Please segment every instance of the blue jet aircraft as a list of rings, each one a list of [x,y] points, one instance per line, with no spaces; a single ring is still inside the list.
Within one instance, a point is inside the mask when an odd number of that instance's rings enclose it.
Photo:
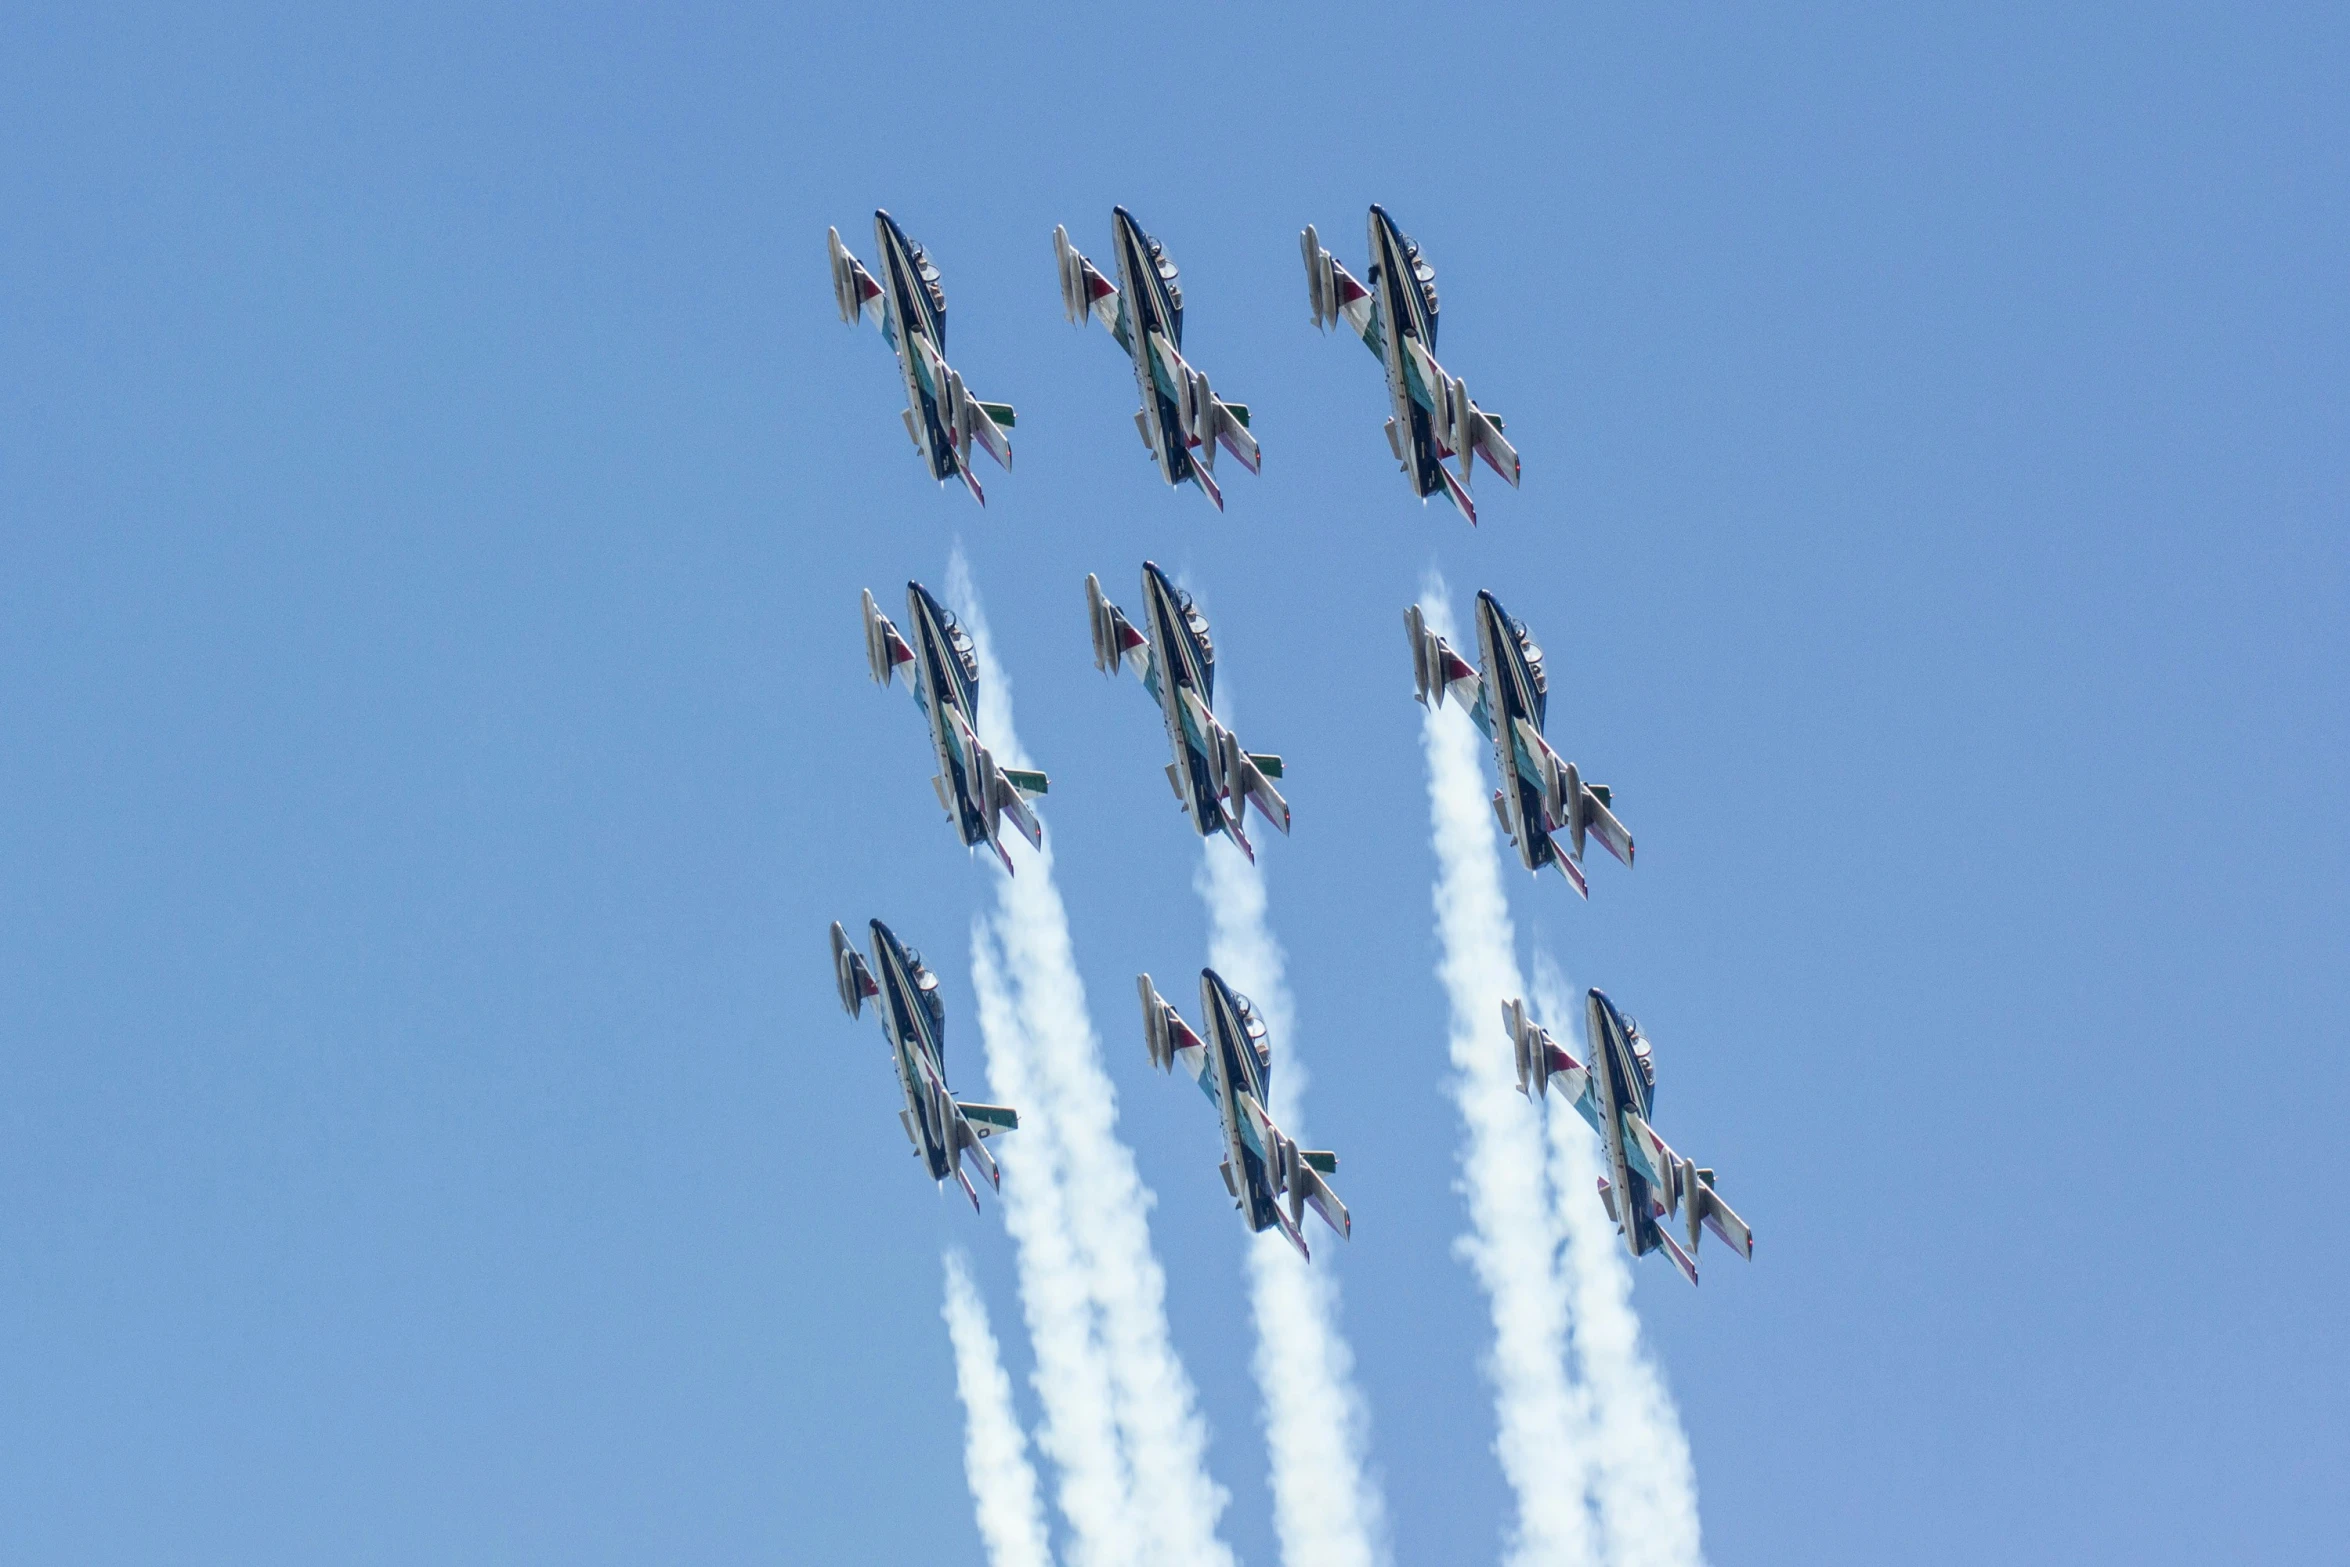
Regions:
[[[1432,267],[1380,206],[1372,205],[1368,215],[1369,288],[1356,280],[1321,244],[1311,224],[1300,235],[1316,327],[1327,330],[1343,319],[1383,363],[1393,412],[1385,428],[1391,449],[1423,501],[1442,489],[1473,525],[1477,514],[1467,485],[1477,455],[1514,487],[1520,483],[1519,455],[1503,435],[1502,419],[1479,408],[1468,396],[1464,380],[1448,375],[1433,357],[1438,327],[1438,300]],[[1459,457],[1459,478],[1443,467],[1442,458]]]
[[[1282,760],[1276,755],[1246,752],[1213,715],[1214,651],[1207,623],[1188,595],[1148,560],[1141,569],[1146,618],[1153,635],[1147,639],[1102,592],[1097,577],[1089,573],[1086,584],[1094,659],[1097,669],[1113,674],[1131,656],[1142,684],[1160,706],[1174,758],[1167,771],[1170,783],[1201,837],[1223,831],[1254,861],[1254,851],[1242,827],[1247,804],[1254,803],[1262,816],[1285,834],[1289,831],[1290,809],[1271,781],[1282,776]]]
[[[943,359],[945,300],[937,269],[924,252],[885,211],[875,211],[875,239],[886,287],[872,276],[842,244],[836,228],[827,231],[835,299],[843,321],[852,325],[862,316],[870,316],[898,358],[909,404],[903,414],[909,436],[939,483],[958,475],[983,506],[986,497],[970,464],[974,447],[983,448],[1008,471],[1013,458],[1007,430],[1016,422],[1012,406],[971,398],[961,378]]]
[[[1322,1177],[1335,1172],[1338,1160],[1333,1152],[1300,1149],[1275,1126],[1266,1110],[1271,1062],[1265,1027],[1250,1003],[1211,969],[1201,970],[1200,993],[1209,1036],[1204,1041],[1156,991],[1148,974],[1137,977],[1150,1063],[1169,1072],[1179,1060],[1218,1109],[1225,1154],[1220,1168],[1224,1182],[1254,1233],[1277,1227],[1303,1256],[1311,1257],[1301,1229],[1303,1209],[1309,1205],[1342,1237],[1352,1237],[1349,1211]]]
[[[918,955],[878,919],[870,921],[872,961],[870,968],[849,942],[841,923],[833,922],[830,932],[833,965],[841,1002],[852,1018],[859,1016],[865,999],[879,998],[879,1015],[905,1099],[900,1121],[934,1181],[957,1180],[977,1211],[980,1200],[962,1165],[967,1154],[991,1186],[1000,1189],[1000,1172],[982,1140],[1018,1128],[1018,1114],[1010,1108],[954,1100],[943,1072],[944,1011],[935,980]]]
[[[910,645],[882,612],[868,589],[863,592],[864,631],[870,670],[875,682],[887,686],[900,665],[916,665],[908,680],[916,701],[928,720],[939,771],[932,780],[939,799],[966,848],[988,843],[1010,874],[1014,865],[999,836],[1005,819],[1035,846],[1041,848],[1042,828],[1023,797],[1046,793],[1049,781],[1043,772],[1001,768],[975,735],[978,667],[970,639],[951,615],[920,583],[908,582],[907,604],[918,645]]]
[[[1122,206],[1113,209],[1113,240],[1118,284],[1113,284],[1070,244],[1065,227],[1055,227],[1054,240],[1061,292],[1068,321],[1081,325],[1088,314],[1106,328],[1131,358],[1141,402],[1134,420],[1144,442],[1170,486],[1191,479],[1221,511],[1224,499],[1212,471],[1219,443],[1253,474],[1260,470],[1260,448],[1251,433],[1249,408],[1217,399],[1205,375],[1182,357],[1184,303],[1174,261]]]
[[[1553,863],[1586,898],[1589,886],[1581,866],[1587,833],[1629,867],[1635,858],[1632,836],[1612,812],[1609,787],[1585,783],[1575,765],[1561,758],[1545,741],[1546,683],[1542,654],[1523,624],[1508,615],[1490,592],[1479,591],[1473,612],[1485,670],[1483,677],[1428,628],[1417,604],[1405,611],[1419,702],[1441,706],[1448,690],[1491,741],[1501,785],[1493,797],[1496,816],[1530,872]],[[1570,834],[1570,847],[1563,852],[1549,835],[1562,829]]]
[[[1695,1260],[1702,1229],[1710,1229],[1743,1257],[1751,1259],[1754,1241],[1748,1225],[1715,1193],[1713,1172],[1677,1155],[1648,1125],[1655,1090],[1652,1049],[1632,1018],[1620,1011],[1601,990],[1591,989],[1586,998],[1587,1037],[1595,1060],[1588,1068],[1558,1046],[1528,1015],[1521,1000],[1502,1004],[1515,1051],[1520,1092],[1536,1099],[1557,1079],[1565,1097],[1602,1138],[1608,1173],[1598,1180],[1598,1194],[1635,1258],[1662,1248],[1693,1286],[1699,1280]],[[1687,1242],[1686,1250],[1656,1221],[1681,1214]]]

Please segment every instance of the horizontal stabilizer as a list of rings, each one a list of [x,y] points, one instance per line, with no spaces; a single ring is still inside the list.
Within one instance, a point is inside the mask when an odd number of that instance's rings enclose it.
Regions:
[[[1226,798],[1228,814],[1236,826],[1246,804],[1254,804],[1261,815],[1285,835],[1290,831],[1290,809],[1252,754],[1242,750],[1236,736],[1219,724],[1212,724],[1210,731],[1210,765],[1219,794]]]
[[[1427,628],[1420,606],[1414,604],[1405,610],[1406,627],[1412,650],[1417,701],[1425,705],[1441,706],[1448,690],[1465,681],[1465,688],[1454,693],[1464,706],[1475,707],[1481,683],[1477,670],[1451,648],[1444,638]]]
[[[878,328],[882,323],[881,287],[842,244],[836,228],[828,228],[828,247],[832,280],[838,309],[844,323],[853,324],[864,314],[870,314]]]
[[[1269,1171],[1276,1196],[1286,1193],[1288,1200],[1288,1216],[1293,1226],[1302,1222],[1303,1210],[1309,1206],[1341,1237],[1351,1238],[1351,1214],[1321,1175],[1336,1168],[1336,1156],[1323,1151],[1305,1152],[1262,1117],[1262,1111],[1251,1099],[1247,1104],[1261,1124],[1260,1134],[1270,1147]]]
[[[1085,582],[1094,659],[1097,670],[1115,674],[1129,654],[1135,654],[1137,677],[1147,675],[1149,642],[1102,592],[1096,575],[1089,573]]]
[[[1704,1226],[1740,1255],[1750,1261],[1753,1253],[1753,1238],[1750,1228],[1713,1190],[1711,1170],[1700,1170],[1691,1196]]]
[[[1676,1267],[1692,1286],[1698,1285],[1698,1271],[1694,1259],[1668,1234],[1658,1231],[1657,1236],[1662,1248],[1668,1255]]]
[[[1053,236],[1065,317],[1071,324],[1081,324],[1089,313],[1107,329],[1116,330],[1118,289],[1069,242],[1065,227],[1057,225]]]
[[[971,1124],[976,1135],[983,1139],[1001,1132],[1017,1130],[1019,1123],[1018,1113],[1012,1108],[959,1101],[956,1107]]]
[[[1583,784],[1580,788],[1572,830],[1578,841],[1586,831],[1615,857],[1629,868],[1634,862],[1634,844],[1631,834],[1613,813],[1608,803],[1610,794],[1604,786]]]
[[[837,920],[831,925],[830,942],[837,989],[844,1009],[853,1017],[860,1017],[863,1000],[879,995],[879,989],[862,958],[850,943],[842,926]]]
[[[882,613],[869,590],[862,590],[863,625],[870,672],[875,682],[885,686],[890,683],[896,667],[914,661],[916,654],[888,618]]]
[[[1435,470],[1441,478],[1448,496],[1472,527],[1477,521],[1475,505],[1469,492],[1451,470],[1438,463]]]

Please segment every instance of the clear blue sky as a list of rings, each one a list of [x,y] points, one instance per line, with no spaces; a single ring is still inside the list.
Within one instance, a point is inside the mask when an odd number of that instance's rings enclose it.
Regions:
[[[1082,574],[1128,595],[1146,553],[1200,585],[1254,746],[1285,753],[1297,832],[1265,853],[1299,1003],[1316,1135],[1343,1151],[1357,1232],[1339,1267],[1400,1562],[1488,1560],[1506,1512],[1453,1174],[1418,730],[1399,615],[1425,569],[1499,591],[1548,646],[1561,747],[1616,788],[1641,864],[1596,867],[1594,902],[1514,880],[1519,927],[1655,1030],[1665,1133],[1718,1168],[1761,1243],[1692,1292],[1650,1259],[1637,1298],[1688,1425],[1714,1562],[2338,1560],[2350,1400],[2344,1319],[2349,420],[2350,32],[2337,9],[1607,7],[1265,9],[1070,9],[439,12],[9,12],[0,38],[0,1555],[32,1563],[977,1561],[940,1300],[940,1243],[966,1243],[1024,1378],[1001,1216],[937,1198],[906,1160],[879,1038],[835,1008],[823,927],[881,914],[941,961],[961,1082],[980,1083],[964,934],[989,885],[938,819],[913,709],[865,682],[854,607],[969,552],[1037,759],[1087,975],[1243,1555],[1273,1560],[1235,1226],[1201,1150],[1197,1103],[1146,1072],[1129,976],[1196,966],[1205,932],[1149,713],[1087,661]],[[1312,332],[1293,235],[1309,220],[1353,263],[1370,200],[1393,209],[1440,269],[1446,363],[1510,423],[1525,487],[1483,483],[1484,527],[1414,504],[1384,451],[1377,370],[1358,345]],[[1135,209],[1184,266],[1192,356],[1256,413],[1266,472],[1228,475],[1229,513],[1159,486],[1129,424],[1133,383],[1106,338],[1062,325],[1049,260],[1055,222],[1101,256],[1113,202]],[[867,249],[874,206],[895,211],[943,267],[954,361],[979,395],[1018,404],[1018,462],[984,512],[920,474],[880,342],[833,317],[822,230]]]

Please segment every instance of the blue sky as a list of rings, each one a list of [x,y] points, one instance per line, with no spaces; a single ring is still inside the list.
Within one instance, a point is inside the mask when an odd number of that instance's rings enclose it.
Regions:
[[[1127,598],[1145,555],[1188,575],[1211,616],[1248,744],[1285,754],[1297,831],[1264,852],[1313,1078],[1314,1136],[1342,1150],[1357,1234],[1338,1268],[1399,1562],[1490,1558],[1508,1512],[1479,1365],[1490,1329],[1461,1262],[1423,780],[1400,614],[1427,570],[1498,591],[1550,650],[1553,727],[1640,834],[1639,870],[1597,865],[1593,901],[1513,880],[1520,933],[1634,1008],[1660,1039],[1659,1127],[1716,1167],[1760,1241],[1694,1293],[1650,1258],[1636,1300],[1688,1427],[1713,1562],[2327,1560],[2350,1421],[2336,1156],[2349,1095],[2345,316],[2350,28],[2322,9],[1322,9],[1172,13],[1156,39],[1125,13],[969,8],[916,24],[875,11],[13,13],[0,23],[0,1505],[15,1557],[86,1562],[977,1560],[938,1274],[941,1244],[965,1244],[1023,1379],[1008,1242],[910,1169],[878,1040],[834,1006],[823,926],[880,915],[940,960],[961,1072],[978,1081],[966,931],[991,889],[936,817],[916,718],[864,680],[854,605],[968,554],[1034,755],[1092,1000],[1242,1556],[1273,1561],[1237,1231],[1204,1150],[1198,1105],[1145,1068],[1128,985],[1200,962],[1206,930],[1148,710],[1088,663],[1079,584],[1090,569]],[[1482,484],[1483,527],[1414,503],[1385,453],[1373,362],[1310,328],[1294,233],[1309,220],[1353,264],[1368,201],[1393,210],[1439,268],[1445,362],[1510,423],[1525,487]],[[1256,415],[1266,472],[1227,475],[1228,513],[1158,485],[1129,425],[1132,380],[1105,337],[1062,324],[1049,259],[1055,222],[1105,262],[1110,205],[1133,208],[1184,267],[1189,353]],[[1017,461],[982,511],[921,475],[882,347],[832,314],[822,230],[867,250],[874,206],[896,212],[943,268],[953,360],[979,395],[1018,404]]]

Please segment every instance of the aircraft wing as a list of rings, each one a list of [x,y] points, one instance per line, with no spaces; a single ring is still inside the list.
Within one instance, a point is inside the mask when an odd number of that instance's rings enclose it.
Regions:
[[[1006,770],[999,766],[959,710],[947,709],[944,715],[948,733],[959,753],[969,802],[983,822],[988,841],[1002,859],[1008,874],[1013,865],[1000,840],[1000,824],[1007,819],[1033,846],[1041,849],[1042,826],[1027,804],[1024,795],[1048,792],[1045,774],[1022,770]]]
[[[1264,1161],[1274,1194],[1287,1200],[1285,1232],[1301,1252],[1310,1256],[1298,1227],[1305,1209],[1310,1206],[1341,1238],[1351,1238],[1351,1215],[1323,1176],[1336,1171],[1337,1155],[1324,1150],[1302,1150],[1281,1131],[1253,1094],[1242,1093],[1235,1095],[1243,1121],[1244,1140]]]
[[[1529,1016],[1521,999],[1503,1003],[1503,1017],[1512,1039],[1517,1068],[1519,1092],[1531,1098],[1544,1096],[1553,1078],[1557,1080],[1565,1098],[1597,1127],[1597,1114],[1591,1093],[1589,1069],[1561,1047]]]
[[[1309,224],[1300,236],[1314,325],[1328,331],[1342,320],[1359,335],[1375,356],[1384,360],[1385,349],[1371,294],[1320,243],[1316,228]]]
[[[1468,709],[1478,728],[1490,736],[1490,708],[1483,680],[1473,665],[1451,648],[1444,638],[1427,627],[1420,607],[1415,604],[1405,610],[1405,622],[1412,649],[1417,700],[1426,705],[1441,706],[1447,694]]]
[[[1157,992],[1149,975],[1145,974],[1137,977],[1137,988],[1142,1007],[1146,1045],[1150,1062],[1154,1067],[1170,1071],[1178,1061],[1196,1081],[1205,1069],[1207,1056],[1205,1041],[1182,1019],[1178,1011]]]
[[[1103,672],[1114,674],[1128,658],[1132,658],[1138,678],[1151,685],[1151,644],[1101,591],[1097,575],[1089,573],[1086,582],[1089,621],[1095,666]]]
[[[862,591],[863,624],[870,672],[876,684],[888,686],[898,666],[914,662],[916,656],[913,649],[879,607],[869,589]]]
[[[828,228],[828,246],[831,275],[838,309],[844,323],[853,325],[862,317],[870,317],[878,329],[885,327],[886,313],[881,286],[841,242],[837,228]]]
[[[1066,320],[1079,325],[1089,314],[1132,352],[1133,346],[1122,324],[1123,310],[1118,288],[1069,242],[1065,227],[1057,225],[1054,234],[1055,253]]]
[[[864,960],[849,941],[841,924],[836,921],[831,925],[830,942],[837,989],[844,1009],[852,1018],[861,1016],[863,1001],[879,996],[879,988]]]
[[[1714,1187],[1714,1172],[1679,1156],[1653,1130],[1641,1116],[1627,1107],[1622,1111],[1627,1162],[1651,1184],[1656,1218],[1678,1213],[1683,1217],[1689,1258],[1698,1251],[1701,1229],[1707,1229],[1749,1261],[1753,1251],[1752,1229],[1720,1197]],[[1693,1261],[1684,1269],[1695,1283]],[[1662,1236],[1669,1246],[1673,1246],[1671,1236]]]
[[[1628,867],[1634,863],[1635,846],[1628,830],[1612,811],[1612,792],[1607,786],[1584,783],[1576,766],[1560,757],[1529,719],[1521,717],[1514,721],[1516,766],[1522,780],[1540,792],[1545,830],[1569,832],[1571,860],[1580,864],[1587,834]]]

